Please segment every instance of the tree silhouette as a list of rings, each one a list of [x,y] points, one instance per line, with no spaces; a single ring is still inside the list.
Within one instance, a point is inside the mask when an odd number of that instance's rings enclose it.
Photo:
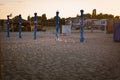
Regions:
[[[120,19],[120,16],[115,16],[115,19]]]
[[[83,17],[87,18],[91,18],[91,14],[89,13],[83,15],[85,16]]]
[[[78,15],[77,13],[76,17],[80,17],[79,13]]]
[[[47,19],[46,14],[42,14],[42,16],[41,20],[42,18],[41,22],[42,26],[45,26],[47,23]]]
[[[92,16],[92,18],[96,18],[96,9],[93,9]]]
[[[30,21],[30,16],[29,17],[28,15],[27,20]]]

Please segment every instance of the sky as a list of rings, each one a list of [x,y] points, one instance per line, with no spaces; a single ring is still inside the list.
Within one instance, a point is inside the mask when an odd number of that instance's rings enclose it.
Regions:
[[[59,11],[59,15],[62,19],[63,16],[64,18],[71,17],[75,17],[78,13],[80,16],[80,10],[83,9],[85,14],[88,13],[92,14],[92,10],[95,9],[97,10],[97,14],[101,13],[106,14],[106,13],[108,14],[112,14],[116,16],[120,16],[120,0],[0,0],[0,19],[4,19],[8,18],[6,16],[10,14],[12,14],[12,17],[9,18],[12,18],[17,15],[21,14],[22,16],[22,18],[27,19],[28,16],[34,16],[35,11],[39,17],[40,16],[45,13],[47,17],[47,18],[51,18],[55,16],[56,15],[56,11]]]

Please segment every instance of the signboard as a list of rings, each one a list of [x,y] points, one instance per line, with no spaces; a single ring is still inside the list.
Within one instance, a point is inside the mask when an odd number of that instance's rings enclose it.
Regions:
[[[62,25],[62,32],[63,34],[67,34],[71,33],[71,25]]]
[[[103,19],[99,20],[96,20],[94,21],[94,25],[102,25],[106,26],[107,24],[107,19]]]
[[[107,24],[107,19],[101,19],[101,25],[102,25],[106,26]]]

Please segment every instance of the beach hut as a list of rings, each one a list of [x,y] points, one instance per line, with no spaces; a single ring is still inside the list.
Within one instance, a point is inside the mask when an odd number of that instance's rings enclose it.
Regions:
[[[120,22],[116,22],[115,24],[114,22],[114,38],[113,36],[114,40],[115,41],[119,41],[120,43]]]

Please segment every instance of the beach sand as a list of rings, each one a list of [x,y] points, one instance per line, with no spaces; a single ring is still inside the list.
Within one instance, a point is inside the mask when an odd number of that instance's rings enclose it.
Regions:
[[[64,35],[60,34],[59,36],[59,40],[55,40],[55,33],[50,31],[45,31],[47,32],[37,32],[37,38],[35,41],[33,38],[33,32],[22,32],[22,37],[20,40],[17,32],[14,32],[10,33],[10,38],[6,38],[6,32],[1,32],[1,38],[2,66],[2,79],[5,80],[120,80],[120,43],[118,42],[114,42],[113,39],[113,34],[107,34],[101,31],[95,31],[92,33],[89,31],[85,31],[84,34],[85,41],[82,43],[80,43],[80,35],[79,31],[75,31],[70,34]]]

